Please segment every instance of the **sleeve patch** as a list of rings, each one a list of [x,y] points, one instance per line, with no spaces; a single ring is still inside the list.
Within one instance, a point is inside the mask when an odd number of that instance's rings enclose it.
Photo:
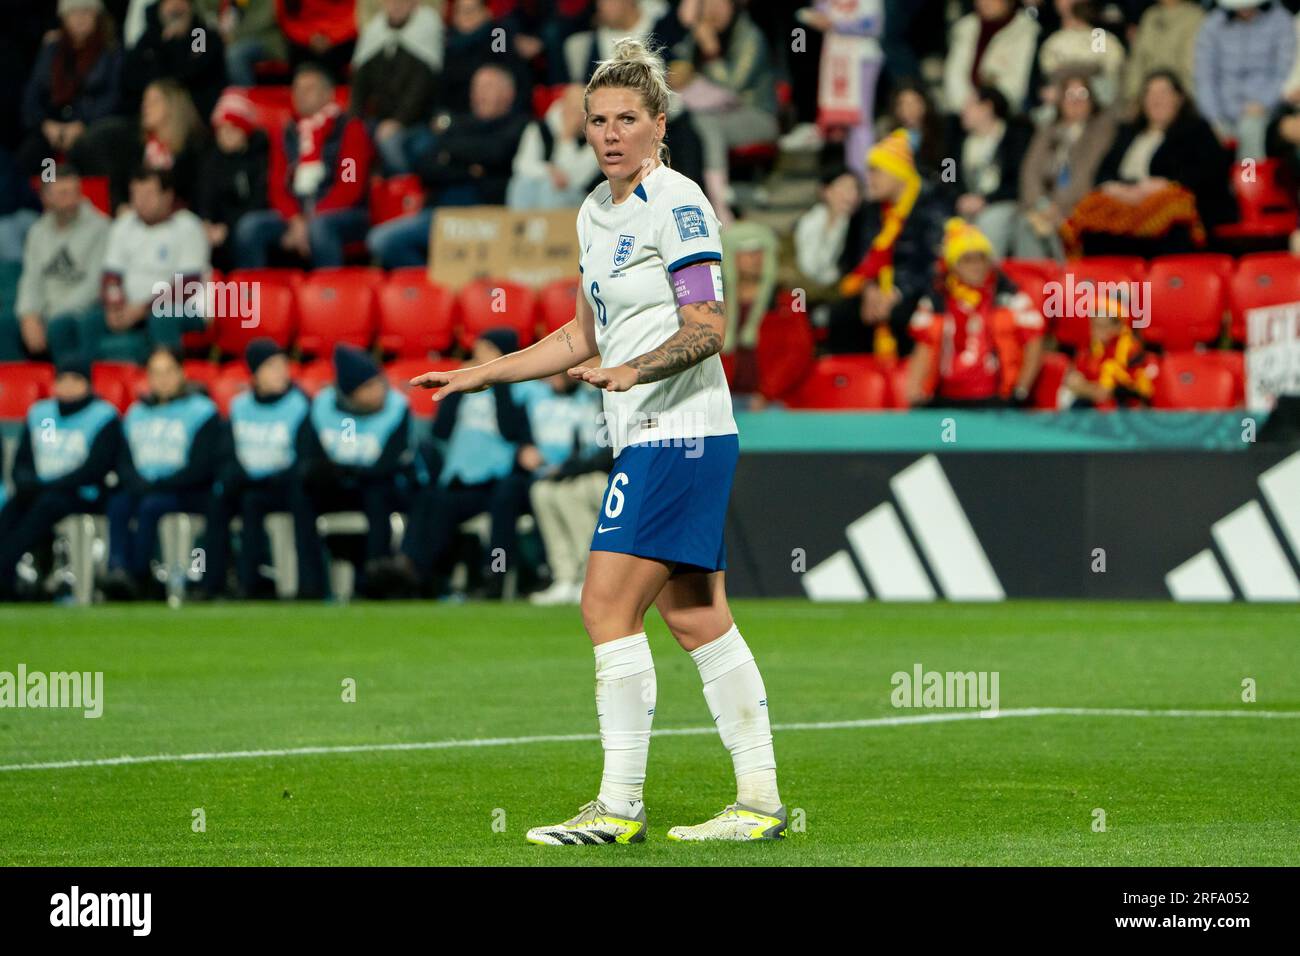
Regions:
[[[680,239],[684,241],[699,238],[707,238],[709,234],[705,216],[701,207],[693,205],[675,207],[673,211]]]

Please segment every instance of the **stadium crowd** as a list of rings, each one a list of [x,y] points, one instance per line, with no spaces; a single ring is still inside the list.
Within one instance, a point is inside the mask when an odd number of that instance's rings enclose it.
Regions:
[[[206,569],[192,592],[267,594],[265,517],[291,516],[300,598],[328,595],[327,553],[355,561],[358,590],[375,595],[446,593],[463,521],[491,516],[481,564],[519,553],[519,516],[534,515],[550,574],[539,600],[574,601],[610,453],[599,437],[599,395],[560,378],[432,404],[400,384],[432,362],[484,361],[571,317],[576,282],[516,294],[528,304],[500,324],[426,274],[433,214],[443,208],[499,204],[517,210],[576,208],[600,176],[584,137],[582,85],[619,36],[636,35],[663,49],[674,94],[665,134],[674,167],[701,183],[724,224],[728,380],[746,407],[1004,407],[1229,406],[1241,400],[1243,308],[1300,298],[1291,255],[1300,167],[1300,69],[1298,0],[1024,0],[820,0],[799,4],[733,0],[44,0],[4,3],[1,69],[15,94],[0,109],[0,416],[23,420],[0,510],[0,596],[34,588],[57,522],[88,511],[107,517],[106,597],[153,595],[158,522],[176,512],[204,514]],[[205,285],[222,276],[260,289],[260,325],[212,314]],[[325,313],[332,299],[341,313],[363,300],[364,323],[336,334],[268,317]],[[321,515],[362,511],[364,535],[323,548]],[[483,573],[482,588],[499,596],[501,575]],[[1074,280],[1105,292],[1075,299]],[[792,210],[772,197],[805,195]]]

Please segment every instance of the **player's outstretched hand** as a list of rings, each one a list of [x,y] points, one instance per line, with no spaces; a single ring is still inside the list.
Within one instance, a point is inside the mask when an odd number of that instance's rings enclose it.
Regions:
[[[615,392],[626,391],[637,384],[638,372],[626,365],[610,367],[578,366],[568,369],[569,377],[580,379],[600,389]]]
[[[409,380],[410,386],[429,389],[434,388],[438,389],[433,396],[433,401],[439,401],[448,395],[459,392],[468,393],[481,391],[489,386],[481,366],[450,370],[426,372]]]

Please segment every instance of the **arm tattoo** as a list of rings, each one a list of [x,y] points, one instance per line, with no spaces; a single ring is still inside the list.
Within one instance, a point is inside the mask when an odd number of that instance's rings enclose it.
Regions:
[[[562,339],[564,343],[568,346],[570,353],[574,353],[574,348],[571,335],[566,329],[562,328],[557,330],[556,337],[558,339]]]
[[[693,366],[722,349],[721,335],[709,321],[691,317],[685,321],[679,330],[658,348],[628,361],[627,366],[637,371],[637,384],[646,384],[667,378]],[[723,316],[723,311],[719,302],[700,303],[695,307],[713,316]]]

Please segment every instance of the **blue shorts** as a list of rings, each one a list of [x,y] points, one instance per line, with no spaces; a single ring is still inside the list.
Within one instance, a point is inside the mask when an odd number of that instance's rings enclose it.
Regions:
[[[591,546],[591,550],[618,552],[679,564],[678,571],[699,569],[712,572],[725,569],[724,523],[739,450],[737,434],[694,439],[686,446],[638,444],[626,446],[614,461]]]

